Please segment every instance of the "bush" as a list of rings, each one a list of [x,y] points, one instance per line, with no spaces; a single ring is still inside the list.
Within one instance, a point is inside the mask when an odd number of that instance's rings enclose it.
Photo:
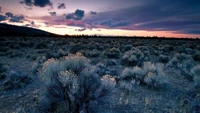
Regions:
[[[117,48],[112,48],[107,50],[106,50],[104,54],[106,56],[109,58],[119,58],[120,57],[120,53],[121,53],[119,49]]]
[[[8,52],[9,50],[9,48],[7,47],[1,47],[0,45],[0,52]]]
[[[200,52],[197,53],[193,55],[193,60],[199,62],[200,62]]]
[[[86,49],[81,45],[76,44],[78,45],[74,45],[71,47],[69,52],[75,54],[75,53],[80,51],[81,50]]]
[[[25,48],[29,47],[30,48],[34,47],[34,43],[30,42],[19,42],[19,46]]]
[[[116,66],[117,64],[116,60],[112,59],[108,59],[106,62],[106,66]]]
[[[19,45],[15,44],[10,44],[9,47],[10,49],[14,49],[17,50],[21,49]]]
[[[196,87],[200,88],[200,65],[196,65],[198,66],[194,66],[191,70],[191,72],[193,76],[193,80]]]
[[[10,55],[10,58],[19,57],[21,57],[23,54],[20,52],[16,51],[12,51],[9,55]]]
[[[146,74],[145,75],[144,81],[147,85],[149,88],[153,88],[166,87],[167,80],[163,71],[163,69],[164,65],[160,64],[154,64],[150,62],[145,62],[143,68],[144,69]]]
[[[89,57],[94,57],[92,58],[98,57],[101,53],[101,51],[94,49],[92,50],[82,50],[79,52],[83,53],[84,56]]]
[[[182,47],[182,45],[179,50],[179,53],[192,54],[194,54],[194,50],[190,48],[186,47]]]
[[[163,50],[166,54],[167,53],[174,51],[174,47],[171,45],[167,45],[165,46],[164,46]]]
[[[36,49],[44,49],[48,48],[47,44],[43,43],[40,43],[36,45],[35,48]]]
[[[95,68],[96,66],[95,70],[96,68],[96,73],[101,76],[105,75],[106,73],[106,65],[103,63],[100,63],[96,64]]]
[[[163,69],[163,65],[158,63],[159,64],[154,64],[150,62],[144,62],[144,64],[142,68],[136,66],[132,69],[128,68],[126,68],[123,70],[121,76],[120,74],[120,79],[119,83],[121,88],[130,91],[133,89],[133,85],[138,84],[142,85],[147,86],[150,88],[158,88],[162,87],[162,88],[166,87],[167,81],[167,79],[165,75],[164,74]]]
[[[0,89],[3,90],[10,90],[12,89],[25,87],[26,85],[31,83],[32,82],[32,78],[22,74],[22,73],[17,72],[12,70],[12,71],[9,72],[7,76],[6,74],[6,78],[0,86]]]
[[[66,52],[62,49],[58,49],[57,53],[54,54],[54,58],[59,58],[67,55],[69,53]]]
[[[188,80],[192,80],[193,78],[190,71],[194,66],[195,63],[194,62],[191,56],[189,55],[187,55],[183,53],[181,54],[177,54],[168,62],[166,66],[169,67],[175,68],[181,71],[181,74],[187,78]]]
[[[165,55],[160,55],[158,59],[159,62],[163,63],[167,63],[169,61],[169,57]]]
[[[144,55],[141,51],[137,50],[130,50],[132,51],[127,51],[123,56],[121,60],[123,65],[130,66],[141,66],[144,61]]]
[[[31,69],[33,74],[36,75],[37,74],[39,69],[41,68],[43,63],[46,61],[46,57],[44,56],[41,56],[37,57],[35,62],[33,62]]]
[[[174,67],[179,69],[183,68],[187,68],[185,67],[189,68],[193,67],[194,62],[191,56],[189,55],[187,55],[183,53],[181,54],[175,54],[175,56],[170,60],[169,61],[167,64],[167,67]]]
[[[108,97],[115,85],[111,78],[107,76],[102,78],[97,74],[94,67],[90,67],[89,62],[89,60],[81,54],[77,53],[76,55],[70,55],[62,58],[58,60],[52,59],[51,59],[44,63],[43,67],[40,71],[40,75],[46,86],[46,90],[47,90],[45,97],[48,100],[46,105],[40,105],[43,106],[48,106],[45,108],[43,107],[39,109],[48,112],[52,112],[67,111],[71,113],[75,113],[84,112],[84,113],[95,112],[93,108],[98,104],[101,104],[98,102],[104,102],[109,99]]]
[[[133,90],[133,86],[137,83],[138,84],[142,84],[139,82],[142,82],[144,78],[144,74],[145,75],[143,70],[140,68],[136,66],[137,67],[132,68],[134,69],[126,68],[123,70],[121,75],[120,76],[119,80],[120,88],[124,89],[125,90],[129,91]]]
[[[133,46],[130,44],[128,45],[124,45],[120,46],[120,51],[125,52],[131,50]]]
[[[6,77],[6,75],[8,71],[9,66],[4,64],[0,64],[0,80],[7,78]]]

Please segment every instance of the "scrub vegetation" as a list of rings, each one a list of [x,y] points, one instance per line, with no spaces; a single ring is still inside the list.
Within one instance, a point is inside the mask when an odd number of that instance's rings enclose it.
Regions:
[[[75,36],[73,37],[0,37],[0,112],[33,113],[151,113],[200,113],[200,40],[194,39],[169,39],[143,38],[101,37],[88,37]]]

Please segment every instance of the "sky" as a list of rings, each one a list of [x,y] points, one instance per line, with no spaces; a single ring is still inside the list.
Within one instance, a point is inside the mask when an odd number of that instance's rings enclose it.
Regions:
[[[58,34],[65,35],[65,34],[74,35],[80,34],[91,35],[130,36],[149,36],[182,37],[186,37],[195,38],[200,37],[200,0],[133,0],[0,0],[0,23],[16,25],[35,28]]]

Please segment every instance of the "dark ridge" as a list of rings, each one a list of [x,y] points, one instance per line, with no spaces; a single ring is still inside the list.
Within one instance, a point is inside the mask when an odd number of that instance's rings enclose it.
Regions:
[[[50,36],[54,37],[52,36],[58,36],[58,35],[44,31],[37,29],[26,27],[11,25],[5,24],[1,24],[0,22],[0,36],[45,36],[52,37]]]

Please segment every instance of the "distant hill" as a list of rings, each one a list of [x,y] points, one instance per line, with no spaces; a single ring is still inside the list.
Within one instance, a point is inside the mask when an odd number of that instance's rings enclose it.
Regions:
[[[58,36],[58,35],[44,31],[37,29],[26,27],[11,25],[5,24],[1,24],[0,22],[0,36]]]

